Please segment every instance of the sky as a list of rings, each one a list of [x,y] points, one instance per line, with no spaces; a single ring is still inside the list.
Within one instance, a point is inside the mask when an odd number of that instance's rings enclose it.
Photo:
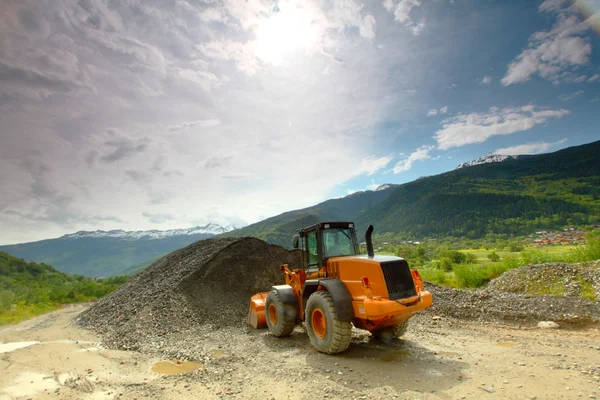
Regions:
[[[333,0],[72,0],[41,2],[37,0],[0,0],[0,245],[34,241],[82,230],[131,230],[183,228],[210,223],[242,225],[388,183],[405,183],[424,176],[445,172],[488,153],[531,154],[550,152],[600,139],[600,0],[577,1],[385,0],[381,1]]]

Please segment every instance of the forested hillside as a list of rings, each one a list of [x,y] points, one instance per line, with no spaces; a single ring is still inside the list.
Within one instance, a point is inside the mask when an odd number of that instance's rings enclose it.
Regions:
[[[411,238],[452,236],[472,238],[478,238],[490,233],[516,235],[524,235],[540,229],[557,229],[569,225],[588,225],[600,223],[600,157],[600,141],[581,146],[573,147],[549,154],[522,157],[517,160],[508,160],[502,163],[484,164],[457,170],[408,183],[397,187],[387,199],[357,219],[359,226],[374,222],[379,232],[390,232]]]
[[[226,237],[239,236],[251,236],[259,238],[268,242],[286,247],[291,247],[293,234],[300,228],[325,220],[354,220],[360,215],[376,206],[386,199],[397,185],[383,185],[379,190],[359,192],[337,199],[332,199],[304,209],[287,212],[234,231],[221,235]]]
[[[121,284],[127,281],[129,277],[116,277],[105,279],[95,280],[81,276],[75,276],[59,272],[50,265],[28,262],[0,251],[0,323],[16,319],[24,314],[30,315],[50,309],[60,304],[87,301],[100,298],[111,292]]]
[[[474,239],[490,234],[524,235],[540,229],[558,229],[568,226],[580,226],[600,224],[600,141],[570,148],[549,154],[523,156],[518,159],[496,163],[476,165],[421,179],[385,190],[372,203],[360,202],[360,207],[345,207],[351,196],[340,199],[333,199],[306,209],[288,212],[232,232],[226,235],[248,235],[289,247],[294,231],[320,220],[355,220],[359,230],[359,240],[367,224],[374,224],[377,234],[409,239],[453,236]],[[377,196],[378,192],[363,192],[360,196]]]

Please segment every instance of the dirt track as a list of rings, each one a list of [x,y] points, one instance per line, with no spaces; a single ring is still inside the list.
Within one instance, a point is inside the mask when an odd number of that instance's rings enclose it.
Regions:
[[[203,349],[202,368],[183,375],[167,375],[153,372],[152,368],[160,359],[141,353],[102,349],[95,346],[99,339],[96,335],[74,326],[71,321],[87,305],[78,305],[0,329],[0,399],[28,398],[101,399],[123,398],[127,399],[154,398],[175,399],[222,398],[313,399],[317,398],[448,399],[581,399],[600,398],[600,331],[596,328],[577,331],[524,328],[450,320],[432,321],[430,313],[415,318],[405,338],[388,345],[378,342],[358,330],[348,351],[338,356],[327,356],[315,352],[300,327],[289,339],[274,339],[265,331],[254,331],[243,328],[197,331],[198,344]],[[40,343],[13,350],[6,343],[40,341]]]

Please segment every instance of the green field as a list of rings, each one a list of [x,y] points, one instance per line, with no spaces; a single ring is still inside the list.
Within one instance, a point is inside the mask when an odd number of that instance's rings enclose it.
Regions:
[[[406,259],[411,267],[418,270],[424,280],[441,285],[457,288],[475,288],[480,287],[509,270],[521,266],[557,262],[573,263],[578,262],[591,261],[600,259],[600,232],[588,232],[587,245],[558,245],[542,247],[524,246],[522,237],[511,242],[505,240],[495,243],[485,243],[485,248],[477,243],[455,240],[432,244],[421,244],[417,246],[402,245],[398,246],[390,245],[380,248],[379,254],[397,255]],[[556,287],[552,292],[557,292]]]

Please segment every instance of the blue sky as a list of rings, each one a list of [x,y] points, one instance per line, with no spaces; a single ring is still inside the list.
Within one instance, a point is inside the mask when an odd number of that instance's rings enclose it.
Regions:
[[[3,1],[0,22],[0,225],[0,244],[33,241],[79,230],[181,228],[212,222],[241,225],[385,183],[405,183],[421,176],[441,173],[490,152],[514,154],[549,152],[599,139],[600,79],[599,1],[567,1],[385,0],[378,2],[340,1],[257,1],[235,0],[120,1],[76,0],[43,3],[32,1]]]

